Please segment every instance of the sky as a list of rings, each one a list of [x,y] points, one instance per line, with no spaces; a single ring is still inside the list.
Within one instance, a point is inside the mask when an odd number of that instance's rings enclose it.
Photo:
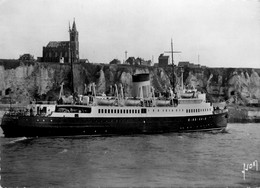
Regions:
[[[108,63],[116,58],[122,61],[125,59],[125,51],[127,51],[127,56],[140,57],[157,63],[160,54],[170,50],[171,37],[173,41],[174,49],[183,53],[173,55],[175,63],[185,61],[210,67],[237,67],[260,68],[260,0],[0,0],[0,59],[17,59],[22,54],[29,53],[37,57],[42,57],[42,48],[47,45],[49,41],[69,41],[68,26],[75,19],[79,34],[79,54],[81,59],[87,58],[90,62],[99,63]]]

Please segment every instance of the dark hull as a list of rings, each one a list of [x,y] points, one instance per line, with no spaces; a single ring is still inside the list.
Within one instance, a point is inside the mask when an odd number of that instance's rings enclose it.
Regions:
[[[88,118],[42,117],[38,116],[34,117],[26,116],[14,116],[4,115],[1,126],[3,130],[5,137],[17,137],[24,136],[28,137],[45,136],[60,136],[83,135],[95,135],[124,134],[145,134],[162,133],[175,132],[198,131],[221,130],[227,126],[227,112],[218,114],[203,116],[179,117],[158,117],[150,118],[152,117],[134,118],[136,117],[128,118]]]

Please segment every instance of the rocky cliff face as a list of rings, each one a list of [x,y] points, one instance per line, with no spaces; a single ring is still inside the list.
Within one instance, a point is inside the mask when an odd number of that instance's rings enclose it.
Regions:
[[[108,65],[102,64],[104,65],[90,64],[74,64],[74,70],[75,80],[74,85],[75,91],[81,94],[83,93],[85,88],[84,84],[95,83],[96,87],[96,92],[101,94],[102,93],[107,93],[111,85],[118,84],[122,84],[125,90],[126,96],[131,96],[132,86],[132,75],[140,73],[150,73],[151,77],[151,83],[157,90],[162,91],[170,85],[169,79],[167,75],[164,70],[160,68],[144,67],[138,67],[123,65]]]
[[[35,98],[45,94],[53,90],[57,90],[59,87],[61,82],[63,81],[67,82],[70,68],[66,66],[58,64],[44,63],[26,63],[14,61],[15,62],[1,62],[0,67],[0,73],[1,77],[0,84],[1,98],[3,103],[12,101],[18,103],[27,103]],[[14,66],[11,66],[7,63],[10,63]]]
[[[35,98],[42,100],[55,100],[59,97],[60,84],[64,83],[65,94],[71,93],[71,80],[70,65],[53,63],[42,63],[34,62],[30,63],[15,61],[2,61],[0,63],[0,98],[2,103],[9,102],[10,98],[17,103],[27,103]],[[187,67],[184,70],[184,84],[188,87],[194,87],[203,92],[206,92],[209,99],[214,102],[225,101],[232,103],[243,105],[254,102],[259,102],[260,98],[260,77],[259,79],[260,69],[224,68],[196,68],[192,69]],[[172,73],[171,66],[165,69],[153,67],[147,67],[123,65],[91,64],[74,64],[74,90],[80,94],[84,93],[85,85],[92,83],[96,84],[97,93],[106,93],[109,89],[110,85],[121,83],[125,89],[126,95],[130,97],[132,88],[132,75],[139,73],[150,73],[152,86],[158,91],[162,92],[171,86],[172,79]],[[177,83],[180,83],[180,69],[177,69]]]

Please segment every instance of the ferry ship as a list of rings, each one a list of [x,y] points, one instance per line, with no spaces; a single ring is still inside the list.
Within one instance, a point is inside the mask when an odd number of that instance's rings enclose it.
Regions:
[[[180,93],[174,93],[171,90],[168,97],[155,97],[154,90],[150,84],[150,78],[149,74],[138,74],[132,76],[133,85],[132,98],[127,98],[123,96],[122,87],[115,86],[115,96],[96,96],[95,91],[95,85],[92,86],[93,91],[91,95],[79,97],[77,101],[70,100],[61,96],[59,101],[54,103],[49,102],[38,104],[30,104],[25,111],[14,112],[10,111],[3,116],[1,125],[5,137],[18,137],[22,136],[29,137],[54,136],[88,135],[135,134],[147,134],[177,132],[223,130],[227,127],[228,112],[226,108],[221,109],[213,107],[211,103],[206,101],[206,94],[198,92],[194,90],[188,92],[182,89]]]

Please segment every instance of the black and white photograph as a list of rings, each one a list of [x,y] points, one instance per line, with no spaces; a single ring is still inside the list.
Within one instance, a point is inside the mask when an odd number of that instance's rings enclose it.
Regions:
[[[89,187],[93,188],[142,187],[152,188],[185,187],[260,188],[260,0],[0,0],[0,188],[59,187]]]

